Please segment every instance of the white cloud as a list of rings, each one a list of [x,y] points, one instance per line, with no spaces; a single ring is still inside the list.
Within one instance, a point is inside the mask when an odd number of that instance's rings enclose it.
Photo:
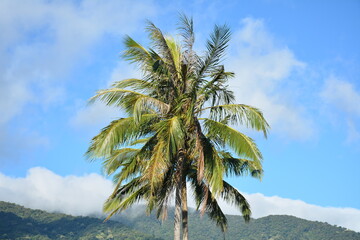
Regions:
[[[358,141],[360,138],[360,125],[358,120],[360,119],[360,91],[358,91],[354,85],[349,82],[340,79],[334,76],[330,76],[325,80],[323,88],[321,92],[320,91],[320,96],[332,117],[339,118],[342,125],[346,125],[347,129],[347,137],[346,142],[351,143]]]
[[[324,207],[306,203],[306,202],[299,200],[295,200],[274,196],[269,197],[257,192],[256,194],[243,194],[250,203],[254,219],[270,215],[290,215],[309,220],[316,221],[326,222],[333,225],[337,225],[360,232],[360,209],[346,208]],[[239,210],[222,202],[221,206],[227,214],[233,214]]]
[[[11,137],[14,141],[0,141],[0,153],[8,150],[17,148],[19,144],[10,145],[10,143],[24,142],[33,135],[16,135],[20,128],[28,127],[29,122],[21,121],[17,125],[12,124],[12,120],[23,113],[27,109],[41,109],[46,111],[57,105],[67,103],[67,81],[73,70],[92,61],[92,53],[95,48],[105,37],[109,38],[114,37],[121,40],[122,34],[130,33],[137,29],[144,19],[155,14],[155,6],[151,0],[147,1],[135,2],[129,0],[119,1],[114,0],[106,1],[87,0],[75,1],[58,1],[36,0],[23,1],[19,0],[2,0],[0,4],[0,27],[1,31],[0,46],[0,107],[1,111],[0,118],[0,128],[13,133]],[[6,157],[12,157],[8,154],[0,156],[0,161],[3,162]],[[43,117],[39,115],[35,117]]]
[[[61,212],[74,215],[83,215],[100,214],[103,203],[112,191],[113,183],[97,174],[91,174],[83,176],[68,176],[62,177],[44,168],[37,167],[29,170],[26,178],[15,178],[4,175],[0,173],[0,200],[20,204],[26,207]],[[308,204],[300,200],[295,200],[283,198],[275,196],[269,197],[259,193],[254,194],[244,194],[252,206],[253,217],[257,218],[269,215],[280,214],[291,215],[310,220],[322,221],[341,226],[360,232],[360,210],[351,208],[344,208],[324,207]],[[239,211],[220,200],[220,204],[226,214],[239,214]],[[189,205],[194,207],[194,201],[190,200]]]
[[[297,72],[303,70],[306,64],[296,59],[294,54],[288,47],[279,45],[276,40],[266,29],[262,20],[247,18],[242,20],[243,27],[234,33],[230,46],[233,46],[230,57],[227,61],[227,68],[235,72],[236,78],[230,81],[230,86],[236,94],[237,102],[249,104],[258,107],[263,111],[273,130],[296,139],[306,139],[313,135],[313,126],[312,122],[307,115],[304,106],[294,104],[294,89],[286,90],[283,86],[290,78],[295,76]]]
[[[31,208],[76,215],[88,215],[101,213],[102,209],[102,204],[112,191],[112,182],[103,178],[97,174],[91,174],[79,177],[77,176],[68,176],[64,177],[57,175],[49,170],[40,167],[36,167],[29,170],[26,178],[14,178],[6,176],[0,173],[0,192],[1,200],[16,203]]]
[[[130,33],[136,29],[143,19],[155,13],[155,8],[151,1],[138,2],[124,1],[93,1],[89,0],[77,1],[57,1],[35,0],[31,1],[5,0],[0,2],[0,27],[2,31],[2,36],[0,40],[0,82],[2,86],[0,93],[0,100],[2,112],[0,119],[0,124],[4,124],[22,112],[26,104],[32,103],[45,105],[63,100],[64,95],[62,85],[67,76],[80,62],[84,62],[90,51],[103,37],[112,35],[120,38],[122,34]]]
[[[32,93],[27,89],[27,85],[22,83],[16,82],[4,81],[0,90],[0,109],[4,110],[0,116],[0,125],[7,123],[13,117],[20,112],[26,103],[33,98]],[[2,82],[1,80],[0,78],[0,82]]]
[[[322,92],[321,91],[320,95],[324,101],[328,104],[333,105],[339,110],[348,114],[356,116],[360,116],[360,91],[355,90],[355,86],[348,82],[339,79],[336,77],[332,76],[326,79]]]

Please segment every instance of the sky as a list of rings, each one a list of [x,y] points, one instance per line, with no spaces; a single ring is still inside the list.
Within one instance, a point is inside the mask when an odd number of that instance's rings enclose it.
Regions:
[[[14,202],[30,207],[83,215],[99,211],[102,203],[111,191],[111,179],[102,175],[100,162],[87,162],[83,156],[92,138],[112,120],[124,116],[121,111],[98,104],[88,105],[87,101],[97,90],[106,88],[114,81],[140,75],[134,68],[119,57],[123,49],[122,40],[126,34],[147,46],[146,20],[151,20],[168,35],[175,35],[179,12],[192,16],[195,24],[196,42],[195,48],[200,54],[214,25],[227,24],[233,32],[224,64],[227,70],[235,72],[236,77],[229,82],[229,86],[235,93],[237,102],[259,107],[272,127],[266,140],[258,133],[240,128],[256,141],[264,157],[264,176],[261,182],[249,177],[231,178],[227,180],[247,196],[252,206],[254,218],[273,214],[288,214],[312,220],[319,220],[346,227],[360,232],[360,115],[360,2],[356,0],[340,1],[330,0],[302,1],[266,0],[244,1],[150,1],[96,1],[2,0],[0,7],[0,200]],[[86,205],[79,201],[86,196],[91,201]],[[231,207],[224,205],[225,210],[232,214]]]

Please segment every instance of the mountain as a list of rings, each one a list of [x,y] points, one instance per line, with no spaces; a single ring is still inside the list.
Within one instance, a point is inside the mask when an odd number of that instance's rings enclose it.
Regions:
[[[51,240],[55,239],[74,240],[123,239],[130,240],[162,240],[149,235],[132,229],[118,222],[113,221],[109,221],[105,223],[101,220],[97,218],[85,217],[75,217],[63,214],[55,213],[50,213],[43,211],[30,209],[14,204],[0,201],[0,240],[18,240],[22,239],[41,240]]]
[[[242,217],[233,215],[227,215],[228,223],[228,230],[224,236],[218,227],[205,215],[201,218],[199,213],[193,210],[192,212],[189,212],[189,229],[190,239],[199,240],[217,240],[221,239],[232,240],[360,240],[360,233],[355,232],[344,228],[331,225],[326,223],[301,219],[293,216],[281,215],[274,215],[252,220],[248,224],[243,221]],[[121,222],[130,227],[147,232],[164,239],[173,239],[173,212],[169,213],[168,220],[163,223],[157,219],[153,214],[146,218],[137,207],[136,209],[130,209],[125,212],[112,218],[113,220]]]
[[[162,222],[156,219],[153,214],[147,217],[145,216],[144,211],[141,207],[132,208],[119,215],[115,216],[111,222],[103,223],[100,218],[82,217],[75,217],[63,214],[55,213],[49,213],[44,211],[28,209],[15,204],[0,201],[0,240],[6,240],[35,239],[35,240],[64,239],[96,240],[101,239],[147,240],[173,239],[173,221],[172,223],[173,212],[169,212],[169,220]],[[291,216],[269,216],[257,219],[253,219],[249,224],[245,224],[240,216],[227,215],[229,228],[225,236],[225,240],[322,240],[360,240],[360,234],[346,229],[319,222],[309,221]],[[197,240],[212,240],[224,239],[224,235],[221,232],[206,216],[200,217],[197,212],[193,211],[189,213],[190,233],[190,239]]]

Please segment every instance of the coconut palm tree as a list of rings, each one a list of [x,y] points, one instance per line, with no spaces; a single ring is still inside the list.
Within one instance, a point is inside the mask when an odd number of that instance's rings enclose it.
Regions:
[[[116,185],[113,193],[104,205],[104,210],[109,213],[108,219],[114,214],[120,212],[140,200],[146,200],[148,212],[157,209],[157,216],[165,219],[168,205],[175,192],[174,239],[180,240],[182,223],[183,239],[188,239],[187,197],[187,181],[191,185],[200,213],[207,213],[225,232],[226,228],[226,218],[216,201],[219,197],[238,206],[247,222],[251,213],[249,205],[244,197],[233,187],[224,180],[224,176],[239,176],[249,172],[255,177],[261,177],[262,171],[261,162],[262,156],[254,141],[231,126],[239,124],[258,131],[262,131],[266,137],[269,127],[260,110],[251,106],[235,103],[233,92],[227,88],[227,80],[235,75],[226,71],[221,62],[230,38],[230,30],[225,26],[215,26],[214,30],[206,44],[207,51],[204,56],[197,55],[193,48],[195,39],[192,19],[181,15],[179,28],[182,39],[181,44],[173,38],[165,36],[153,23],[149,22],[147,28],[152,47],[147,49],[128,36],[125,39],[124,59],[137,65],[144,76],[140,79],[127,79],[113,83],[112,88],[98,91],[91,101],[101,101],[110,106],[115,106],[125,110],[128,116],[113,121],[92,139],[87,155],[91,159],[103,158],[103,166],[106,173],[114,176]]]

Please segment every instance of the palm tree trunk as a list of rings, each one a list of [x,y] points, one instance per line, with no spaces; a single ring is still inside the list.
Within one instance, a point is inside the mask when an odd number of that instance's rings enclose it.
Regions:
[[[182,201],[182,189],[183,175],[183,171],[184,157],[181,151],[179,151],[179,155],[177,163],[177,167],[175,179],[176,183],[175,196],[175,202],[174,223],[174,240],[180,240],[181,234],[182,211],[181,207]]]
[[[179,181],[176,187],[175,194],[175,204],[174,223],[174,240],[180,240],[181,232],[181,184],[182,186],[181,181]]]
[[[188,215],[187,196],[187,190],[186,181],[186,177],[183,177],[182,181],[181,198],[182,216],[182,220],[183,240],[188,240]]]

